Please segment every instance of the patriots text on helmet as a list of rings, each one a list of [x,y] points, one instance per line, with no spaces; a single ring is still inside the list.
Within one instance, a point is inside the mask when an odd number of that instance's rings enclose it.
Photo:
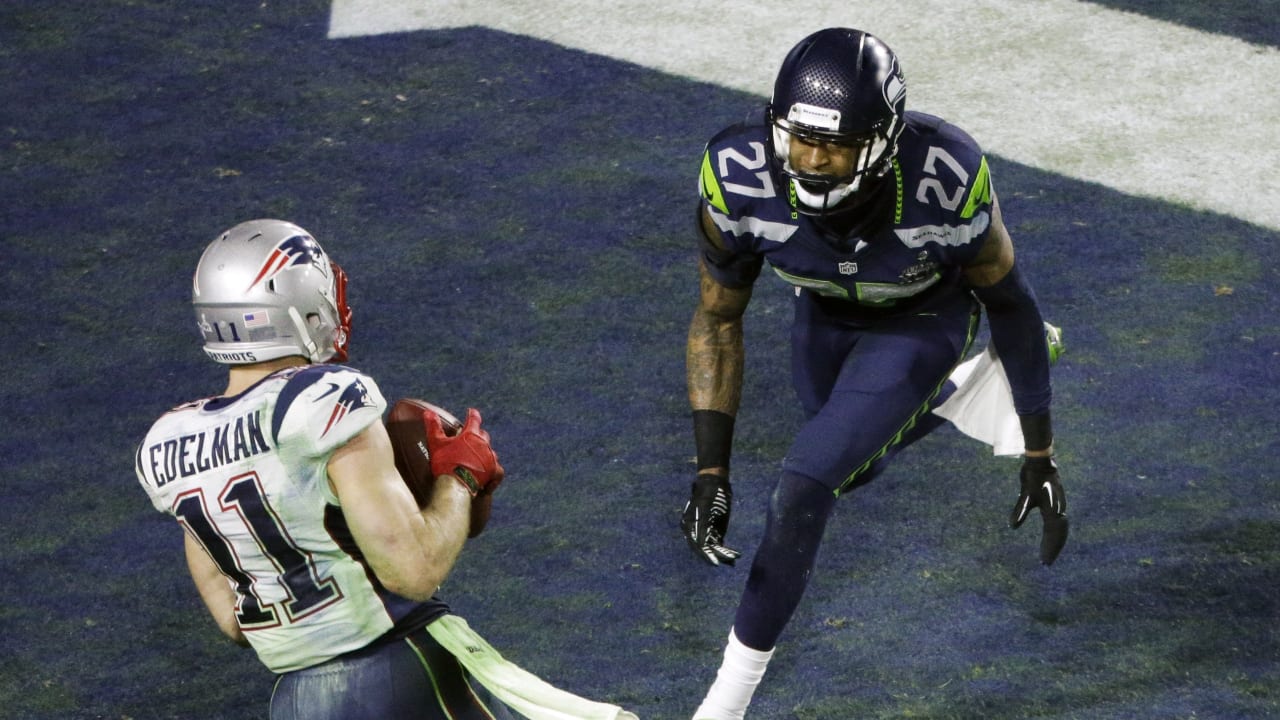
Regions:
[[[259,360],[255,353],[250,351],[224,351],[205,348],[206,355],[217,362],[234,364],[251,363],[258,362]]]

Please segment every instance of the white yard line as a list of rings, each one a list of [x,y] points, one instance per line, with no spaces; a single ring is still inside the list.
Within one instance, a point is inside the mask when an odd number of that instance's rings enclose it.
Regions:
[[[908,80],[908,106],[946,117],[970,131],[987,150],[1014,161],[1136,195],[1162,199],[1280,229],[1280,51],[1074,0],[972,0],[960,4],[927,0],[864,0],[860,2],[812,2],[790,9],[754,0],[717,0],[695,3],[664,0],[644,3],[547,0],[413,2],[409,0],[333,0],[329,35],[335,38],[476,25],[528,36],[762,96],[768,96],[777,67],[788,48],[806,32],[833,25],[860,27],[881,36],[901,56]]]

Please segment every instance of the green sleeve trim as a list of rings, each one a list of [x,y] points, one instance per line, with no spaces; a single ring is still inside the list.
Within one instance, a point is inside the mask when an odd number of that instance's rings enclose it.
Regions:
[[[975,179],[970,191],[969,199],[961,213],[962,219],[971,219],[975,214],[980,206],[990,204],[992,195],[988,164],[985,155],[982,160]]]
[[[725,214],[729,212],[725,202],[723,193],[713,167],[709,151],[704,154],[699,179],[699,190],[702,197],[713,207]]]

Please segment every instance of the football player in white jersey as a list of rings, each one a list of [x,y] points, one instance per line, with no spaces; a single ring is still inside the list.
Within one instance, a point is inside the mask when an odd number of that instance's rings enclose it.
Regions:
[[[251,649],[278,678],[269,706],[272,719],[511,718],[511,708],[536,718],[540,706],[521,707],[521,693],[533,686],[542,702],[570,709],[556,717],[633,717],[615,707],[586,701],[545,685],[499,657],[434,595],[455,562],[468,534],[473,489],[456,476],[469,474],[481,490],[501,480],[502,471],[474,408],[460,433],[450,437],[427,425],[435,484],[429,503],[421,510],[397,470],[382,416],[387,404],[373,379],[345,365],[351,314],[345,299],[346,276],[309,233],[296,225],[278,220],[254,220],[231,227],[206,248],[193,278],[193,305],[208,357],[229,367],[228,384],[221,394],[178,406],[156,421],[137,450],[135,471],[157,510],[174,516],[184,530],[186,562],[202,599],[224,634]]]

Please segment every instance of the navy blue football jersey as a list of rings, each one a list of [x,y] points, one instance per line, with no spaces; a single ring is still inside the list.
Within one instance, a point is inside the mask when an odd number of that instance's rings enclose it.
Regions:
[[[845,308],[851,317],[875,318],[920,310],[965,292],[961,284],[960,269],[973,261],[985,241],[991,218],[992,190],[986,159],[976,142],[960,128],[929,115],[909,111],[891,172],[883,178],[873,200],[848,214],[856,216],[846,230],[836,230],[837,223],[797,212],[790,197],[790,180],[775,173],[767,148],[768,126],[762,122],[738,124],[723,131],[708,143],[702,162],[699,185],[703,206],[708,208],[727,253],[704,248],[703,256],[713,277],[729,288],[751,284],[765,259],[779,277],[797,288],[819,294],[827,305]]]

